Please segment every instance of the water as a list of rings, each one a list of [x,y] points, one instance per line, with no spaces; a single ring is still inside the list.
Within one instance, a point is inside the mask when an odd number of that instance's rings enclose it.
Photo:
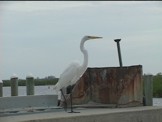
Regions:
[[[49,86],[51,85],[47,86],[35,86],[35,95],[44,95],[51,94],[55,94],[53,88],[55,86]],[[11,87],[3,87],[3,97],[10,97],[11,95]],[[18,96],[26,96],[26,86],[19,86],[18,89]]]
[[[55,86],[48,85],[50,86],[35,86],[35,95],[44,95],[51,94],[55,94],[53,88]],[[11,87],[3,87],[3,97],[10,97],[11,95]],[[26,86],[19,86],[18,89],[19,93],[17,94],[20,96],[26,96]],[[162,98],[153,98],[153,106],[162,106]],[[57,99],[60,99],[60,95],[59,98]]]
[[[162,106],[162,98],[153,98],[153,106]]]

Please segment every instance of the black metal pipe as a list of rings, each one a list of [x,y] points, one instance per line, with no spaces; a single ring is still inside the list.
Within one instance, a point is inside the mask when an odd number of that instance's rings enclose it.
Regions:
[[[113,40],[117,43],[118,54],[120,67],[124,66],[122,64],[121,52],[120,49],[120,44],[119,43],[121,39],[117,39]]]

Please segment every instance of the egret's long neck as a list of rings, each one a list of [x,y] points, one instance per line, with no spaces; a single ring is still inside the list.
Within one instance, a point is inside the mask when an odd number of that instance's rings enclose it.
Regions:
[[[85,40],[82,40],[80,44],[80,49],[84,56],[84,60],[80,68],[83,70],[86,70],[88,63],[88,53],[86,49],[84,48],[84,44]]]

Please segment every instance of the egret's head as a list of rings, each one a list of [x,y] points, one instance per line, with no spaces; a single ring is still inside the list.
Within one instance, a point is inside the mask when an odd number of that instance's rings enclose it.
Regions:
[[[102,37],[90,36],[84,36],[83,38],[86,42],[86,40],[95,39],[101,39]]]

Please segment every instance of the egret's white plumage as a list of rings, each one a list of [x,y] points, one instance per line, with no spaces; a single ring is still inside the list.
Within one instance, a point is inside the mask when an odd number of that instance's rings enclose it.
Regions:
[[[81,64],[77,61],[76,60],[71,63],[63,72],[60,77],[58,82],[57,83],[54,87],[55,92],[58,93],[61,88],[66,87],[70,85],[71,85],[75,84],[83,73],[86,71],[88,63],[88,53],[86,49],[84,47],[85,40],[86,41],[90,39],[98,39],[103,37],[86,36],[84,36],[81,41],[80,44],[80,49],[84,56],[84,60],[82,64]]]

